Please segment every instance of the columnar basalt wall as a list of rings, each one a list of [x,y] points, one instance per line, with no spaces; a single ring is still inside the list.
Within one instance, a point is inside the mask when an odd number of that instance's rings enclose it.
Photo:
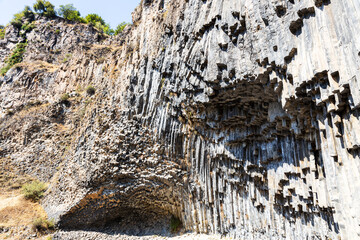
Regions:
[[[184,190],[190,195],[184,201],[182,216],[186,229],[202,232],[219,232],[249,239],[263,236],[276,238],[305,239],[310,237],[355,239],[359,237],[359,206],[356,195],[358,188],[358,136],[359,56],[359,38],[355,32],[359,25],[358,2],[324,1],[188,1],[175,6],[169,5],[164,14],[173,14],[171,21],[165,18],[165,36],[161,38],[164,48],[152,62],[146,54],[143,60],[143,74],[136,74],[139,84],[133,89],[137,107],[134,112],[143,116],[144,124],[149,124],[155,130],[160,129],[159,141],[164,141],[172,159],[187,164]],[[179,16],[178,21],[173,21],[174,16]]]
[[[181,218],[185,230],[207,233],[219,233],[242,239],[354,239],[360,238],[360,200],[357,194],[360,190],[360,126],[359,117],[360,95],[360,35],[356,33],[360,26],[360,2],[356,0],[343,1],[337,0],[201,0],[144,0],[133,14],[134,24],[124,37],[103,40],[99,33],[91,29],[77,41],[87,42],[79,46],[69,44],[77,59],[45,73],[34,72],[32,77],[44,73],[48,80],[47,89],[55,86],[71,91],[79,84],[92,83],[97,89],[83,118],[71,135],[71,144],[57,174],[53,176],[51,187],[43,203],[50,217],[54,217],[60,227],[83,229],[117,224],[125,229],[142,222],[149,228],[168,221],[171,215]],[[70,40],[78,28],[66,29],[54,43],[55,49]],[[31,33],[28,48],[46,53],[50,47],[39,50],[37,33]],[[11,70],[5,79],[18,76],[26,69]],[[29,54],[25,59],[30,62],[36,54]],[[4,82],[3,89],[8,89],[14,86]],[[52,95],[59,94],[58,88],[52,88]],[[62,106],[67,113],[72,108]],[[32,93],[25,92],[21,99]],[[55,57],[48,61],[57,62]]]

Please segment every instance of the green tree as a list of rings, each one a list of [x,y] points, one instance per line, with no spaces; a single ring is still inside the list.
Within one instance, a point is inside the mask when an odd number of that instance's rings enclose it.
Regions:
[[[109,24],[106,23],[99,15],[95,14],[89,14],[85,17],[85,21],[92,24],[98,29],[109,35],[113,35],[114,34],[114,30],[110,28]]]
[[[69,4],[65,5],[60,5],[60,10],[59,8],[58,14],[64,18],[65,19],[72,21],[80,22],[84,22],[86,21],[82,18],[81,17],[80,12],[72,5],[74,4]]]
[[[129,23],[123,22],[119,24],[116,28],[114,34],[117,35],[122,32],[127,25],[129,25]]]
[[[19,29],[21,28],[25,21],[30,22],[31,22],[34,20],[35,16],[30,7],[29,6],[25,6],[24,10],[16,14],[14,14],[14,16],[10,23],[15,27],[19,28]]]
[[[98,15],[96,14],[88,14],[85,18],[86,22],[88,23],[92,23],[94,25],[97,23],[101,23],[99,24],[104,25],[106,24],[104,20]]]
[[[34,9],[39,15],[44,16],[50,18],[55,17],[56,15],[55,9],[54,5],[53,5],[48,1],[41,0],[37,0],[37,1],[33,6]]]

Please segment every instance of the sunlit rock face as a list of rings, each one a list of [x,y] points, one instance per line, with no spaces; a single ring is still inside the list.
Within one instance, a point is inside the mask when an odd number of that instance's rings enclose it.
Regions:
[[[95,30],[79,37],[80,46],[71,41],[78,30],[68,31],[54,44],[65,44],[76,57],[69,63],[58,63],[59,68],[47,72],[33,73],[47,75],[47,89],[52,89],[52,95],[47,97],[50,103],[63,91],[74,91],[79,84],[95,86],[96,92],[79,122],[65,121],[70,118],[72,106],[63,106],[65,123],[70,127],[71,145],[52,179],[52,185],[43,203],[50,217],[54,217],[62,228],[83,229],[109,226],[136,234],[143,231],[167,232],[166,224],[173,215],[181,219],[185,230],[207,233],[219,233],[242,239],[356,239],[360,237],[360,157],[360,126],[359,117],[360,95],[360,34],[360,2],[356,0],[343,1],[339,0],[186,0],[152,1],[144,0],[133,14],[134,25],[123,36],[104,40]],[[4,81],[2,98],[8,98],[15,87]],[[7,79],[22,75],[14,70],[8,73]],[[38,41],[29,42],[28,48],[35,47]],[[30,62],[34,56],[29,54],[25,61]],[[36,32],[29,39],[36,39]]]

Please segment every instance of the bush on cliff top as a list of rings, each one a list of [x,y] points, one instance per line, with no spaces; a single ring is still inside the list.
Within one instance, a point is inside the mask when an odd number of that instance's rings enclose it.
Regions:
[[[44,16],[50,18],[55,17],[56,15],[55,8],[53,4],[52,4],[48,1],[41,0],[37,0],[37,1],[33,6],[35,12],[42,16]]]
[[[80,12],[72,5],[74,4],[69,4],[65,5],[60,5],[60,7],[57,13],[65,19],[72,21],[84,23],[86,22],[84,18],[82,18]]]
[[[128,24],[129,26],[129,23],[123,22],[117,26],[114,33],[116,35],[120,34],[125,28]]]
[[[57,14],[65,19],[76,22],[93,24],[92,25],[96,28],[104,33],[108,35],[118,34],[122,32],[124,28],[129,24],[124,22],[117,26],[116,30],[112,29],[99,15],[95,14],[88,14],[85,18],[81,17],[80,13],[72,4],[60,5],[57,13],[55,10],[55,6],[48,1],[44,0],[37,0],[33,7],[35,13],[34,13],[30,7],[26,6],[24,10],[14,15],[14,17],[10,22],[15,28],[21,29],[24,24],[28,24],[32,23],[35,19],[35,14],[49,18],[53,18],[57,16]],[[0,39],[4,38],[3,37],[3,30],[0,29]]]
[[[86,23],[90,23],[92,24],[98,29],[109,35],[113,35],[114,34],[114,30],[110,28],[109,24],[106,23],[99,15],[95,14],[88,14],[85,18]]]
[[[31,23],[29,22],[31,22],[35,19],[35,15],[34,14],[29,6],[25,6],[24,10],[18,13],[14,14],[14,16],[10,23],[15,27],[19,29],[22,27],[25,22]]]

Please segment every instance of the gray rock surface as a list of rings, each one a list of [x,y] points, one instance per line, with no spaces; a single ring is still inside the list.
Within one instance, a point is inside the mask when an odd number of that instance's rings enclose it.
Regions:
[[[218,233],[240,239],[358,239],[360,235],[360,167],[359,162],[360,132],[359,111],[360,101],[359,68],[360,36],[357,32],[360,26],[360,2],[356,0],[341,1],[337,0],[270,0],[202,0],[143,1],[133,14],[134,25],[118,37],[107,38],[89,26],[68,24],[58,19],[49,22],[38,20],[36,29],[27,35],[28,45],[24,62],[8,72],[0,89],[1,125],[1,157],[8,159],[20,171],[27,171],[45,180],[51,180],[51,185],[43,204],[50,217],[54,217],[61,228],[77,230],[114,228],[137,235],[148,234],[161,224],[157,234],[163,234],[172,215],[181,219],[184,230],[202,233]],[[30,101],[41,101],[40,109],[32,107],[24,112]],[[88,85],[95,86],[96,94],[90,97],[85,90]],[[59,100],[63,93],[70,93],[72,97],[65,103]],[[53,33],[54,29],[60,29],[59,37]],[[10,110],[15,112],[14,116],[5,115]],[[134,226],[144,226],[137,233]]]

